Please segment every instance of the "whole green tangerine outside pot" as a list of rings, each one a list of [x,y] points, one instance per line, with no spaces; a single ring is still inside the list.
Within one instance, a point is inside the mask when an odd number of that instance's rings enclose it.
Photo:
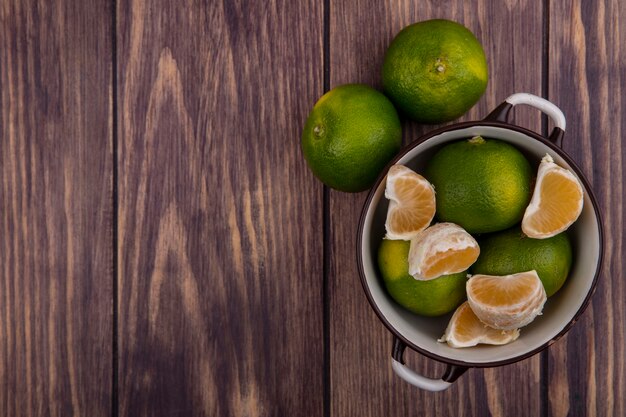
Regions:
[[[391,43],[385,55],[382,73],[383,91],[401,111],[413,120],[423,123],[436,124],[456,119],[468,111],[480,98],[485,92],[488,80],[488,67],[484,51],[481,44],[471,31],[459,23],[441,19],[436,19],[416,23],[406,27],[398,33]]]
[[[344,192],[359,192],[369,188],[389,161],[400,150],[402,139],[402,130],[398,115],[392,103],[383,94],[368,86],[357,84],[348,84],[334,88],[319,99],[307,119],[302,134],[301,143],[303,154],[312,172],[327,186]]]

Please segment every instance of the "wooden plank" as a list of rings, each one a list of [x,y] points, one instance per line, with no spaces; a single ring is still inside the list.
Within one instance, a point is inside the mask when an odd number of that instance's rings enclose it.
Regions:
[[[356,263],[346,261],[355,257],[357,224],[365,193],[353,195],[332,191],[330,195],[331,243],[330,303],[331,373],[331,415],[399,416],[418,415],[430,416],[449,415],[537,416],[541,414],[540,363],[539,356],[502,368],[469,371],[446,392],[435,394],[421,391],[406,384],[393,374],[390,365],[391,337],[370,307],[360,286]],[[462,22],[474,32],[484,45],[490,69],[490,83],[484,97],[462,120],[475,120],[483,117],[510,94],[516,92],[541,93],[542,61],[542,6],[537,2],[510,2],[494,4],[486,1],[467,2],[403,1],[395,3],[331,0],[330,67],[331,87],[344,83],[359,82],[380,87],[380,70],[385,50],[391,40],[400,29],[411,23],[432,18],[446,18]],[[408,365],[427,376],[440,377],[444,367],[414,353],[406,352]],[[541,116],[536,112],[525,110],[517,112],[515,123],[541,132]],[[434,128],[404,121],[405,144]]]
[[[4,1],[0,6],[0,356],[0,416],[107,416],[111,415],[112,345],[112,210],[111,13],[110,2],[96,0],[80,2],[60,1]]]
[[[299,134],[309,109],[323,91],[323,12],[318,2],[208,2],[118,1],[119,111],[119,210],[119,363],[119,416],[156,415],[231,416],[318,415],[323,413],[323,311],[322,287],[323,251],[321,235],[323,189],[307,169],[300,152]]]
[[[565,338],[549,348],[549,414],[553,416],[615,416],[626,415],[626,371],[624,361],[626,354],[626,338],[624,328],[626,316],[626,286],[623,281],[623,260],[626,254],[624,228],[624,201],[626,172],[624,168],[625,151],[622,138],[626,128],[626,103],[623,92],[626,87],[626,73],[624,64],[626,55],[626,4],[617,0],[592,2],[552,0],[550,4],[549,65],[549,95],[563,110],[568,120],[564,149],[579,164],[592,185],[604,218],[605,230],[605,249],[603,271],[591,305]]]

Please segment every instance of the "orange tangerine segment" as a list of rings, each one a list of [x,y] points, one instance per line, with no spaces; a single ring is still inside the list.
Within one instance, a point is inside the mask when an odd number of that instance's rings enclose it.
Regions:
[[[508,330],[499,330],[490,327],[481,322],[472,310],[467,301],[457,308],[450,321],[442,338],[437,341],[442,342],[446,342],[450,347],[459,348],[475,346],[479,344],[501,345],[509,343],[517,339],[520,333],[518,329]]]
[[[466,290],[469,304],[476,315],[485,324],[496,329],[511,330],[525,326],[532,322],[541,312],[547,298],[543,285],[536,272],[532,270],[515,274],[502,276],[482,275],[474,275],[467,281]]]
[[[393,165],[388,171],[386,184],[385,195],[390,201],[385,226],[387,239],[402,240],[410,240],[429,225],[434,217],[436,208],[434,188],[425,178],[403,165]]]
[[[538,170],[536,183],[531,200],[522,219],[522,229],[525,234],[532,238],[542,239],[552,237],[565,230],[576,221],[582,211],[583,205],[583,189],[577,177],[570,171],[557,165],[550,156],[546,155],[542,160]]]
[[[411,242],[409,253],[409,272],[416,280],[428,280],[437,278],[441,276],[466,271],[478,258],[480,251],[478,244],[474,238],[461,227],[453,223],[438,223],[419,233]]]

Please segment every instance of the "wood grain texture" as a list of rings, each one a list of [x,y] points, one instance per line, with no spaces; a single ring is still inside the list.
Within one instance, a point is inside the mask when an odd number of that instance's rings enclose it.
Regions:
[[[447,391],[440,393],[428,393],[409,386],[393,374],[390,364],[392,338],[368,304],[360,285],[356,262],[345,262],[355,257],[357,223],[366,193],[351,195],[332,191],[330,195],[331,271],[329,278],[331,356],[331,415],[402,416],[413,415],[434,416],[449,415],[536,416],[541,414],[540,355],[503,368],[469,371]],[[526,1],[499,3],[480,1],[471,2],[401,1],[393,4],[365,1],[347,1],[331,0],[330,67],[331,87],[348,82],[361,82],[380,87],[380,71],[384,53],[390,41],[401,28],[414,22],[434,18],[446,18],[462,22],[474,32],[484,45],[491,75],[485,96],[462,120],[476,120],[485,116],[511,93],[518,92],[541,94],[542,58],[542,6],[536,2]],[[445,367],[407,350],[406,357],[409,366],[430,377],[440,377]],[[541,132],[541,117],[538,112],[520,108],[514,122]],[[409,143],[434,127],[404,121],[404,143]]]
[[[323,186],[312,177],[301,157],[299,135],[310,106],[323,91],[322,9],[315,1],[235,2],[118,1],[119,111],[119,362],[119,415],[262,416],[293,415],[320,416],[323,412],[323,242],[321,233]]]
[[[111,15],[110,2],[93,0],[84,2],[6,1],[0,3],[0,359],[0,416],[111,416],[112,258],[112,208]]]
[[[549,349],[549,415],[554,416],[626,416],[626,336],[624,324],[626,319],[626,288],[623,271],[626,252],[624,228],[624,203],[626,171],[624,167],[626,152],[622,138],[626,130],[626,103],[624,93],[626,86],[626,4],[617,0],[597,1],[599,2],[565,1],[550,1],[549,70],[549,97],[562,108],[567,118],[568,125],[563,148],[580,166],[591,183],[602,212],[605,228],[605,250],[603,271],[590,306],[568,335]]]
[[[57,2],[6,0],[0,3],[0,416],[325,416],[626,416],[626,285],[622,280],[625,254],[624,195],[626,54],[625,5],[618,0],[581,1],[549,0],[376,2],[364,0],[230,2],[143,0]],[[366,195],[330,191],[325,214],[322,184],[311,175],[300,152],[299,135],[307,114],[323,92],[324,61],[327,54],[330,86],[357,81],[379,87],[383,53],[394,35],[409,23],[436,17],[457,20],[469,27],[485,45],[491,81],[482,100],[462,120],[480,119],[512,92],[544,93],[565,111],[568,123],[564,147],[591,180],[604,217],[606,236],[604,270],[591,305],[569,334],[540,355],[507,367],[467,371],[448,392],[428,393],[409,386],[394,375],[390,367],[391,335],[378,320],[361,290],[355,258],[357,222]],[[428,376],[439,377],[445,367],[407,350],[407,365]],[[543,124],[536,110],[515,109],[515,123],[540,132]],[[436,127],[403,121],[405,144]],[[118,168],[118,219],[114,219],[114,168]],[[117,278],[118,322],[113,321],[113,282]],[[114,371],[113,334],[118,334],[119,367]],[[324,292],[324,251],[329,268]],[[112,56],[117,56],[115,95]],[[114,131],[119,139],[114,158]]]

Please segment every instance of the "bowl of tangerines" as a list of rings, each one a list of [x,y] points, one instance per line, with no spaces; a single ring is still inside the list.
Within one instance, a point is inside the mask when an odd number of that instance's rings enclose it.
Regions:
[[[552,102],[529,94],[519,93],[511,96],[482,121],[453,124],[427,134],[404,148],[390,163],[380,176],[366,199],[359,224],[357,249],[361,281],[368,300],[379,318],[394,336],[392,367],[401,378],[420,388],[433,391],[446,389],[470,367],[493,367],[513,363],[538,353],[566,333],[585,309],[595,288],[602,262],[603,248],[602,224],[597,203],[587,180],[574,162],[561,148],[565,130],[565,116]],[[551,117],[555,127],[548,138],[506,121],[512,107],[522,104],[535,107]],[[404,364],[405,347],[448,365],[440,379],[421,376]]]

